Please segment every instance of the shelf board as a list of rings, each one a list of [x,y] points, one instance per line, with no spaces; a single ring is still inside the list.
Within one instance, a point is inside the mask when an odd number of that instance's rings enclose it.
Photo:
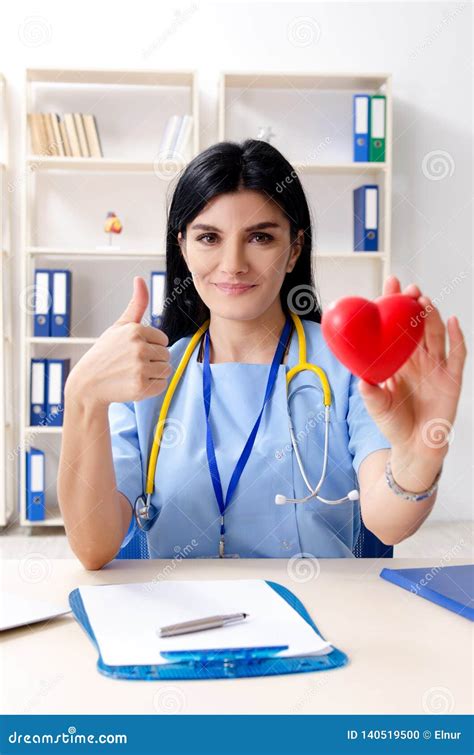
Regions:
[[[105,251],[98,251],[91,249],[85,249],[69,250],[57,248],[39,247],[28,247],[26,251],[29,255],[44,256],[69,257],[104,257],[112,260],[120,258],[128,258],[151,259],[159,261],[165,261],[165,254],[151,251],[134,251],[130,250],[116,251],[110,254]],[[375,259],[383,259],[386,255],[382,252],[356,252],[352,251],[340,252],[321,252],[317,251],[312,254],[317,258],[324,257],[334,257],[355,258],[369,256]]]
[[[57,156],[29,155],[26,159],[27,165],[31,168],[42,170],[58,170],[75,172],[82,171],[110,173],[108,172],[133,173],[147,173],[154,174],[162,180],[172,178],[185,167],[186,162],[179,162],[172,159],[158,162],[150,161],[141,161],[106,158],[80,157],[65,157]],[[167,174],[171,163],[172,170],[169,176]]]
[[[26,339],[29,343],[36,344],[50,344],[54,343],[61,344],[93,344],[99,339],[92,337],[29,337]]]
[[[58,434],[62,433],[62,426],[25,426],[25,433],[29,435],[34,434]]]
[[[33,246],[26,249],[27,254],[39,256],[70,257],[99,257],[102,259],[109,259],[113,260],[121,258],[129,258],[152,259],[162,261],[165,259],[165,254],[157,251],[150,251],[119,250],[109,252],[104,249],[100,250],[88,249],[69,249],[49,247],[41,247]]]
[[[41,520],[31,521],[25,518],[21,518],[20,525],[23,526],[30,526],[34,527],[51,526],[64,526],[63,520],[61,516],[55,516]]]
[[[160,86],[178,87],[183,86],[192,86],[195,79],[195,72],[191,70],[174,71],[144,70],[137,69],[133,70],[95,69],[68,69],[43,68],[39,69],[28,69],[26,73],[27,81],[34,83],[57,84],[79,84],[86,85],[95,84],[125,86],[129,85]]]
[[[297,172],[304,173],[355,173],[378,172],[385,172],[387,168],[386,162],[350,162],[348,163],[343,163],[327,164],[293,163],[293,166]]]
[[[379,90],[390,78],[390,74],[384,73],[356,73],[344,72],[340,73],[294,72],[271,73],[267,72],[223,72],[225,88],[245,87],[247,89],[290,89],[294,87],[305,89],[330,90]]]
[[[339,258],[348,259],[376,259],[381,260],[385,259],[385,252],[361,252],[349,251],[343,252],[336,252],[332,253],[328,252],[317,252],[312,255],[316,260],[323,259]]]

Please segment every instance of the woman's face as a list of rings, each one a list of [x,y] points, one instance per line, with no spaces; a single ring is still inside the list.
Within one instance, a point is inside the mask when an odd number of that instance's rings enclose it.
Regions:
[[[209,202],[203,210],[186,228],[186,240],[179,233],[178,240],[196,289],[203,301],[213,314],[229,319],[254,319],[263,313],[276,301],[285,275],[293,269],[299,255],[303,241],[303,231],[299,232],[297,240],[290,246],[290,224],[278,204],[259,192],[251,190],[242,190],[237,192],[219,195]]]

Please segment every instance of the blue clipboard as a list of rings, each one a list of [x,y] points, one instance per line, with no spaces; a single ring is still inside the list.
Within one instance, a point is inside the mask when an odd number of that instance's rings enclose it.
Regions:
[[[325,655],[292,658],[282,657],[275,655],[287,646],[267,648],[234,648],[227,650],[187,651],[175,651],[162,654],[164,659],[175,662],[162,665],[118,666],[111,666],[104,663],[101,657],[99,648],[81,597],[79,588],[69,594],[69,601],[73,614],[94,644],[99,654],[97,665],[99,672],[106,676],[119,679],[144,680],[172,679],[176,680],[191,679],[236,678],[311,672],[331,669],[346,665],[348,661],[348,656],[333,646],[333,650]],[[280,584],[266,580],[267,584],[271,587],[324,639],[302,603],[292,592]]]

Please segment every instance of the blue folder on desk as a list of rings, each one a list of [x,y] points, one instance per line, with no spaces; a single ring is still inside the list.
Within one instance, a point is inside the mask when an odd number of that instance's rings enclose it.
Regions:
[[[405,589],[474,621],[474,565],[452,565],[454,566],[396,569],[385,568],[380,572],[381,577],[398,585]]]
[[[69,594],[69,602],[74,615],[95,645],[99,653],[97,664],[98,670],[106,676],[123,679],[147,680],[168,679],[195,679],[251,677],[308,672],[327,670],[345,665],[348,661],[347,655],[333,646],[332,651],[325,655],[312,655],[293,657],[280,657],[276,655],[287,646],[264,648],[238,648],[201,651],[170,651],[162,654],[167,663],[160,665],[111,666],[104,663],[101,657],[98,645],[82,600],[79,588]],[[299,599],[289,590],[280,584],[266,580],[267,584],[272,588],[322,637],[315,624]]]

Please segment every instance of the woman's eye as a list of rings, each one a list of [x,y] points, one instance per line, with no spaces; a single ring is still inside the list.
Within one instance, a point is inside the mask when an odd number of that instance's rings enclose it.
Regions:
[[[197,238],[197,241],[201,241],[205,239],[211,239],[211,242],[216,239],[215,238],[214,234],[203,234]],[[208,243],[207,241],[204,243]]]
[[[269,234],[265,233],[256,233],[252,235],[255,239],[255,237],[259,237],[265,242],[270,241],[274,238]]]
[[[255,239],[259,243],[266,243],[273,240],[273,238],[270,234],[259,232],[255,232],[257,233],[252,234],[251,239]],[[207,233],[208,234],[203,234],[197,237],[196,241],[201,242],[201,241],[208,245],[212,245],[217,241],[215,234]]]

